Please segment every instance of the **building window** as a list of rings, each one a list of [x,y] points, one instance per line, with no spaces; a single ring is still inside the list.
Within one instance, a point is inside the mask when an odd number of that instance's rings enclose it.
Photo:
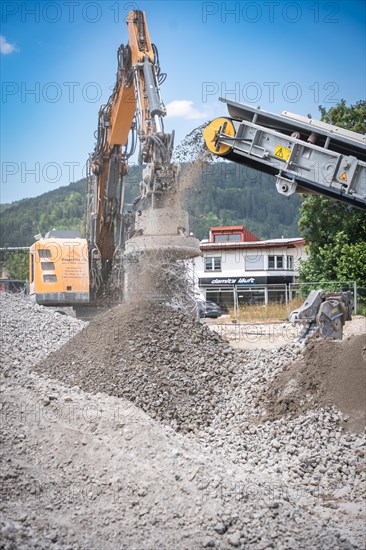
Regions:
[[[251,255],[246,255],[245,260],[245,271],[256,270],[264,270],[264,256],[262,255],[257,254],[253,254]]]
[[[205,257],[205,271],[221,271],[221,257]]]
[[[279,270],[284,268],[283,260],[283,256],[268,256],[268,268],[269,270],[274,269],[274,270],[277,269]]]
[[[294,257],[292,256],[287,256],[287,269],[289,270],[293,270],[294,268]]]
[[[222,235],[215,235],[214,237],[214,241],[215,243],[220,242],[240,242],[241,240],[241,235],[239,234],[226,234]]]

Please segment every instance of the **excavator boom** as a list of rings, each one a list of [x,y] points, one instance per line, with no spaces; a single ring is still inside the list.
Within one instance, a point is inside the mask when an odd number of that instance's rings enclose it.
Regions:
[[[129,12],[127,19],[128,43],[117,50],[118,66],[115,86],[107,104],[102,106],[99,112],[96,146],[89,160],[90,173],[88,179],[86,233],[90,245],[91,283],[92,293],[101,295],[110,281],[112,272],[116,275],[114,286],[120,286],[126,249],[137,249],[180,248],[183,258],[199,255],[198,240],[188,238],[188,223],[186,213],[179,207],[173,216],[163,209],[177,187],[178,168],[171,161],[175,133],[165,133],[163,119],[166,115],[166,109],[160,97],[160,85],[167,76],[160,71],[158,50],[151,42],[144,12],[137,10]],[[128,161],[135,151],[139,143],[139,163],[144,165],[139,197],[134,203],[134,210],[128,216],[124,212],[124,179],[128,171]],[[179,239],[182,228],[188,239],[183,242]],[[177,238],[174,245],[172,239],[165,239],[166,235]],[[153,213],[157,208],[161,212]]]
[[[129,280],[137,279],[134,274],[126,276],[128,264],[138,263],[143,254],[153,256],[157,263],[168,263],[200,255],[199,240],[189,236],[188,214],[182,209],[176,193],[178,185],[178,166],[171,163],[174,135],[165,132],[163,120],[166,115],[166,109],[160,97],[160,86],[167,76],[160,70],[158,50],[151,42],[144,12],[137,10],[129,12],[127,19],[128,43],[119,47],[117,54],[118,65],[115,85],[107,103],[99,109],[95,148],[88,161],[88,172],[85,208],[85,238],[79,246],[88,251],[88,258],[83,257],[82,270],[79,255],[71,256],[68,252],[70,246],[77,248],[74,238],[55,236],[59,260],[56,271],[53,252],[42,249],[50,243],[38,243],[30,255],[34,274],[32,293],[37,303],[50,303],[104,305],[121,301],[129,291]],[[140,186],[140,196],[135,199],[129,211],[124,208],[125,177],[128,172],[129,160],[136,150],[139,144],[139,163],[144,166]],[[41,261],[40,268],[36,269],[37,253]],[[73,276],[78,282],[82,277],[82,285],[71,280]],[[89,269],[86,277],[85,273],[86,265]]]

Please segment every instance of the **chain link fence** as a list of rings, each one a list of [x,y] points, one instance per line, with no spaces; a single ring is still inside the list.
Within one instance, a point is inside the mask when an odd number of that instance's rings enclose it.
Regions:
[[[327,282],[321,281],[315,282],[293,283],[288,284],[288,298],[289,302],[297,298],[306,299],[306,298],[312,290],[322,290],[326,292],[341,292],[350,291],[352,294],[353,312],[354,314],[361,313],[359,299],[363,300],[364,311],[365,310],[366,298],[366,289],[360,289],[355,281],[329,281]],[[364,290],[362,299],[360,290]]]

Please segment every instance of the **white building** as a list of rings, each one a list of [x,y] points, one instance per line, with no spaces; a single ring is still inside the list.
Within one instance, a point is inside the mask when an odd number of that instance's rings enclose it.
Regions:
[[[224,305],[251,303],[268,303],[268,301],[286,301],[291,283],[294,283],[298,273],[299,260],[305,259],[304,240],[300,238],[285,238],[266,240],[260,240],[243,226],[231,226],[227,227],[211,227],[209,240],[202,240],[200,246],[203,256],[195,259],[195,271],[201,293],[209,300]]]

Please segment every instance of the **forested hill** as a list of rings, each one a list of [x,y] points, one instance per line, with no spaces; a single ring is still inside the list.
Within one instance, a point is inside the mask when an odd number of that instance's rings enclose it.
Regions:
[[[209,227],[216,225],[244,225],[261,239],[299,236],[298,226],[300,197],[295,195],[288,199],[277,193],[273,177],[230,163],[220,162],[212,164],[199,166],[193,169],[186,165],[181,169],[185,172],[184,180],[192,179],[192,185],[183,202],[190,215],[190,230],[200,239],[207,238]],[[69,229],[82,228],[84,209],[85,179],[35,197],[4,206],[0,210],[1,246],[26,246],[32,244],[35,234],[40,232],[44,234],[51,229]],[[138,185],[141,178],[141,168],[133,166],[126,180],[126,204],[130,203],[138,194]]]

